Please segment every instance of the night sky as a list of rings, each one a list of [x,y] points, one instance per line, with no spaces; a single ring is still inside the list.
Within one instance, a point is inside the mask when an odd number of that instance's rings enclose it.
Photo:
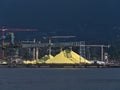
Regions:
[[[118,39],[120,36],[120,0],[0,0],[0,27],[2,27],[4,25],[8,27],[16,28],[35,28],[39,29],[40,32],[53,32],[57,33],[57,35],[61,34],[65,35],[69,34],[73,35],[77,35],[78,38],[80,38],[80,40],[111,40]]]

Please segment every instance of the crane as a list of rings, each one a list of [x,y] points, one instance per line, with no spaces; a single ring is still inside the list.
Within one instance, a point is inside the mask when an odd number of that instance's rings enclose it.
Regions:
[[[4,41],[5,37],[5,31],[37,31],[37,29],[33,29],[25,28],[7,28],[4,26],[3,25],[1,29],[0,29],[2,32],[2,59],[4,59],[4,53],[5,45]]]
[[[104,51],[103,48],[110,48],[110,45],[84,45],[87,47],[100,47],[101,49],[101,60],[105,59],[104,58],[103,55]]]
[[[49,56],[51,54],[51,50],[52,40],[50,39],[60,39],[64,38],[68,39],[69,38],[73,38],[77,36],[52,36],[50,37],[49,38]]]

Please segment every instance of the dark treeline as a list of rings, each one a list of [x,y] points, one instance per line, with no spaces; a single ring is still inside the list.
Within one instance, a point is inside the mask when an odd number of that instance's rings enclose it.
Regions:
[[[110,59],[115,60],[120,60],[120,40],[116,41],[112,41],[111,46],[109,50]]]

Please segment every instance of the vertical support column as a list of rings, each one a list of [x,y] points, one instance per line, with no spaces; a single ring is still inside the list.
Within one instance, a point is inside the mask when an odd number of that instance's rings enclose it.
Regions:
[[[34,61],[36,57],[35,56],[36,52],[35,54],[35,48],[33,48],[33,59]],[[34,43],[37,41],[34,39],[33,42]]]
[[[35,48],[33,48],[33,60],[35,60]]]
[[[11,44],[14,44],[14,37],[15,39],[14,33],[10,33],[11,37]]]
[[[87,49],[88,53],[87,57],[88,55],[87,59],[88,58],[90,61],[91,57],[90,47],[88,45]]]
[[[51,55],[51,42],[52,42],[50,37],[49,40],[49,55]]]
[[[85,58],[86,57],[85,52],[85,41],[81,41],[80,44],[80,55]]]
[[[38,49],[36,46],[36,58],[34,59],[38,60],[38,52],[39,54]]]
[[[103,56],[104,50],[103,52],[103,47],[105,46],[101,45],[101,61],[105,60],[104,59]]]
[[[81,44],[79,47],[79,51],[80,59],[80,65],[81,63]]]

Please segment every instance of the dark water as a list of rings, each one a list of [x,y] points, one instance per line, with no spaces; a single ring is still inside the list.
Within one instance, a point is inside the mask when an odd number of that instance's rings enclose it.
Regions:
[[[120,68],[99,68],[75,69],[50,69],[32,68],[0,68],[0,90],[120,90]]]

